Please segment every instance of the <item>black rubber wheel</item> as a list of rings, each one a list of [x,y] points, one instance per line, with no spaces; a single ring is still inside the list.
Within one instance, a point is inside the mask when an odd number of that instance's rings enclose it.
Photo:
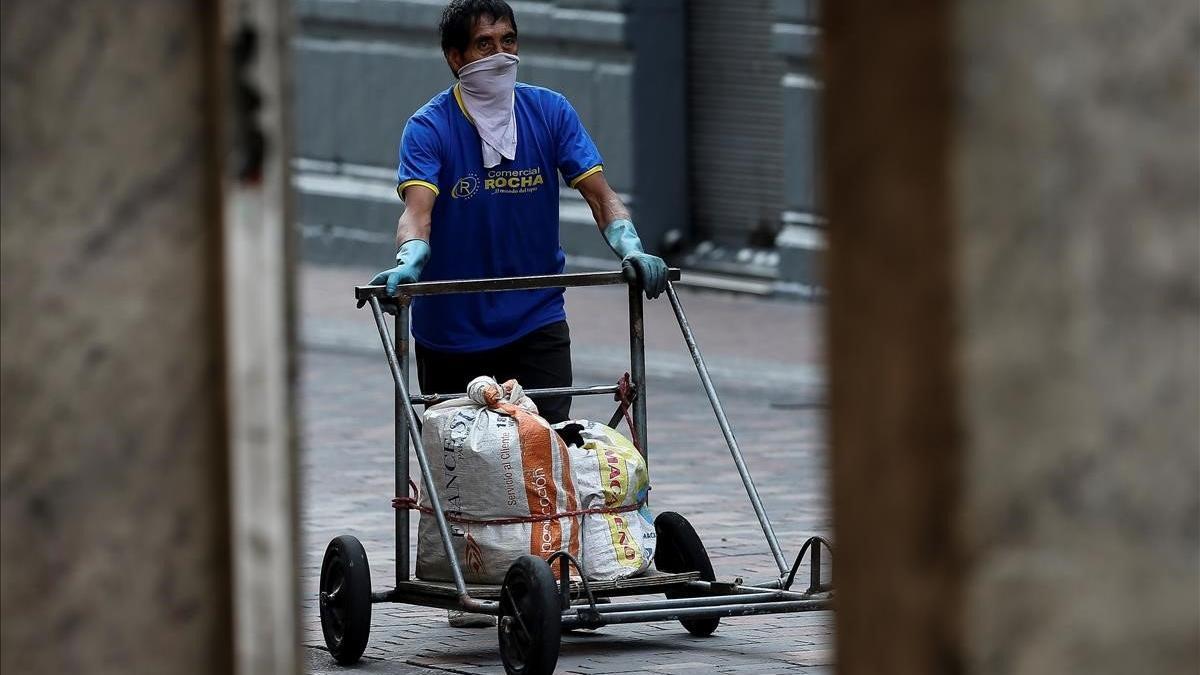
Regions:
[[[510,675],[550,675],[554,672],[559,653],[561,633],[561,609],[557,583],[548,564],[542,558],[524,554],[510,566],[503,583],[500,604],[500,617],[498,627],[500,653],[506,672]]]
[[[655,564],[659,571],[672,573],[691,572],[699,572],[701,580],[714,581],[715,576],[709,557],[701,540],[690,523],[683,516],[673,512],[662,512],[655,518],[656,539]],[[720,617],[694,619],[679,619],[682,626],[691,634],[702,637],[711,635],[719,625]],[[677,590],[665,592],[668,599],[678,598],[696,597],[697,594]]]
[[[332,540],[326,550],[322,564],[320,580],[320,618],[326,645],[338,664],[349,665],[358,661],[368,642],[371,617],[371,586],[366,554],[362,545],[354,536],[342,535]]]

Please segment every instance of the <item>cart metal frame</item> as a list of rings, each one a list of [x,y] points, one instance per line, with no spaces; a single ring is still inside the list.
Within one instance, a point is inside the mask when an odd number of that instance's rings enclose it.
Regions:
[[[431,405],[465,395],[461,393],[411,395],[408,388],[409,319],[412,299],[417,296],[546,288],[627,285],[629,304],[630,373],[633,387],[632,417],[643,454],[649,463],[646,405],[647,397],[642,288],[619,271],[469,280],[422,282],[400,285],[396,297],[389,297],[383,286],[356,286],[355,299],[371,308],[395,384],[395,494],[409,495],[410,446],[415,454],[452,573],[453,583],[410,579],[410,510],[397,508],[395,526],[397,573],[394,589],[369,594],[372,603],[395,602],[501,616],[500,585],[466,585],[451,538],[451,533],[420,435],[415,404]],[[807,538],[793,564],[789,566],[752,480],[685,315],[673,282],[680,279],[680,269],[669,269],[666,294],[780,575],[749,585],[739,578],[728,581],[702,581],[697,573],[666,573],[654,571],[637,578],[603,582],[570,579],[570,566],[579,563],[563,550],[549,557],[548,564],[559,564],[562,629],[593,628],[609,624],[823,610],[831,607],[832,587],[822,582],[822,548],[831,552],[829,541],[817,536]],[[611,395],[619,391],[617,384],[524,390],[529,397]],[[689,595],[672,599],[598,604],[595,599],[666,592]],[[803,592],[790,590],[806,553],[811,557],[809,585]],[[385,319],[385,307],[395,313],[394,338]]]

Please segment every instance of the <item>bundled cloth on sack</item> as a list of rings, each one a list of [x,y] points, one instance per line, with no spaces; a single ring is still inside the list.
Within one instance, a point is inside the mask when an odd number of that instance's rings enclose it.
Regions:
[[[510,564],[523,553],[546,558],[558,550],[566,550],[579,560],[588,579],[607,580],[631,577],[647,570],[653,558],[655,530],[646,501],[648,478],[645,462],[633,444],[609,427],[584,420],[568,422],[575,444],[570,444],[538,414],[536,407],[513,379],[501,385],[489,377],[478,377],[469,384],[467,396],[430,407],[423,416],[422,438],[451,532],[451,540],[467,583],[501,583]],[[422,492],[415,505],[421,512],[418,529],[416,575],[427,580],[453,579],[426,490]],[[410,500],[396,499],[398,505],[414,506]]]

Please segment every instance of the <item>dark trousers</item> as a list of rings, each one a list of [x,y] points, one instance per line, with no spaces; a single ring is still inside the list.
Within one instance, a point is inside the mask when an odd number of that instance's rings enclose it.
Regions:
[[[423,394],[441,394],[465,392],[468,383],[476,377],[483,375],[491,376],[501,383],[509,379],[516,379],[524,389],[533,389],[571,386],[573,381],[571,364],[569,327],[564,320],[538,329],[512,343],[492,350],[464,353],[450,353],[433,350],[419,344],[415,346],[419,386]],[[552,424],[569,419],[571,396],[535,399],[540,415]]]

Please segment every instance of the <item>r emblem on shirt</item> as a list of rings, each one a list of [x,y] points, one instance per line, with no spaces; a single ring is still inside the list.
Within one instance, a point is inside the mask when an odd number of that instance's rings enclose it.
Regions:
[[[469,199],[475,195],[479,187],[479,180],[476,174],[471,173],[459,178],[451,192],[451,196],[454,198]]]

